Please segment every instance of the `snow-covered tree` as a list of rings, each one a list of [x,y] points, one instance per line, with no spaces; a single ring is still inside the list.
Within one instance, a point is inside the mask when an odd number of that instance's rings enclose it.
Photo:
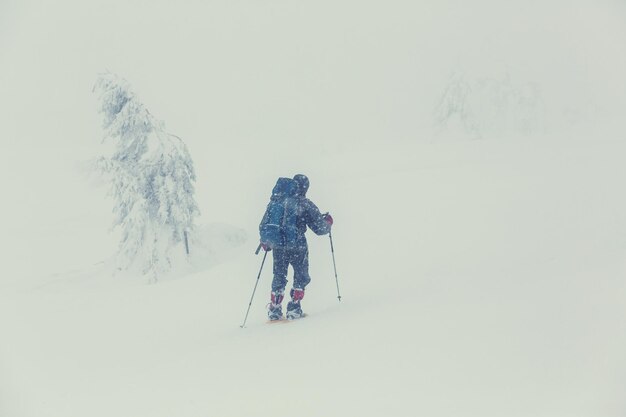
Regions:
[[[104,73],[98,79],[94,89],[100,96],[100,111],[104,118],[105,140],[113,141],[114,147],[112,154],[100,159],[100,165],[111,181],[111,193],[115,201],[114,211],[115,215],[114,226],[121,227],[122,235],[118,255],[119,267],[123,269],[138,268],[145,274],[151,274],[153,279],[172,268],[173,262],[185,249],[181,246],[185,233],[193,231],[194,221],[199,212],[194,196],[195,173],[192,159],[183,141],[178,137],[166,132],[163,123],[155,119],[138,99],[127,81],[111,73]]]
[[[470,99],[472,95],[472,88],[470,84],[463,75],[454,73],[450,78],[435,112],[435,123],[440,129],[447,128],[452,124],[456,123],[460,128],[473,137],[479,136],[479,133],[474,112],[470,103]]]
[[[463,74],[455,73],[451,76],[435,110],[435,125],[441,130],[459,131],[472,138],[495,137],[511,134],[518,134],[529,135],[541,131],[543,126],[543,100],[538,86],[532,83],[514,83],[506,71],[503,75],[492,77],[484,77],[469,79]]]

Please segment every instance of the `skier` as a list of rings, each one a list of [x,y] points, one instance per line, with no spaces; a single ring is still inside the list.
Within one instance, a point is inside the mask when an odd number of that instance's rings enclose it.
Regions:
[[[267,242],[261,241],[262,250],[268,251],[273,249],[273,278],[271,292],[271,300],[268,306],[268,316],[270,320],[280,320],[282,316],[282,303],[287,283],[288,266],[291,265],[294,271],[293,287],[290,291],[291,300],[287,305],[286,319],[294,319],[301,318],[304,314],[301,307],[301,301],[304,297],[305,289],[311,280],[308,270],[309,266],[308,259],[308,247],[305,235],[308,226],[316,235],[324,235],[330,232],[334,220],[329,213],[322,214],[315,204],[305,196],[309,187],[309,180],[305,175],[299,174],[292,177],[297,186],[295,193],[295,224],[297,231],[294,245],[288,246],[275,245],[271,248]]]

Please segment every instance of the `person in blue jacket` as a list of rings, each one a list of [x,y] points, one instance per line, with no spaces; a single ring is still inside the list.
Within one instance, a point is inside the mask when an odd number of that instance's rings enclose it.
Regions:
[[[288,268],[290,264],[294,271],[293,287],[290,291],[291,301],[287,304],[286,319],[297,319],[304,315],[301,306],[301,301],[304,297],[306,287],[311,280],[309,273],[308,247],[305,235],[308,226],[316,235],[324,235],[329,233],[334,220],[328,213],[322,214],[315,204],[306,197],[310,182],[305,175],[299,174],[293,178],[297,185],[296,197],[297,201],[297,218],[296,222],[298,234],[295,246],[290,248],[277,246],[273,248],[273,278],[271,292],[271,300],[268,306],[268,316],[270,320],[278,320],[282,318],[282,302],[284,297],[287,280]],[[271,249],[262,243],[262,248],[267,251]]]

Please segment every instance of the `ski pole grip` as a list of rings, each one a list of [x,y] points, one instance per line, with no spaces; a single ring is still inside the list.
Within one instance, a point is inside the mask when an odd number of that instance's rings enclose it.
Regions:
[[[255,252],[255,255],[258,255],[262,247],[262,245],[260,242]]]

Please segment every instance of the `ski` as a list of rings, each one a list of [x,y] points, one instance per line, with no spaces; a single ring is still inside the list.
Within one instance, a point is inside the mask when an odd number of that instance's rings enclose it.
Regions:
[[[289,319],[285,317],[281,317],[280,319],[274,320],[267,320],[267,324],[286,323],[296,321],[306,317],[307,315],[305,312],[301,317],[292,319]]]

